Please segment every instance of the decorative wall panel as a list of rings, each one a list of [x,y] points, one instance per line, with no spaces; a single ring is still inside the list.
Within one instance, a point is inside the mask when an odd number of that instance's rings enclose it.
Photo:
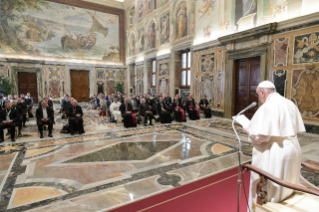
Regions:
[[[96,69],[95,70],[95,93],[101,93],[109,95],[113,93],[115,93],[115,87],[117,82],[121,83],[123,85],[123,89],[124,93],[126,92],[125,87],[125,83],[124,83],[126,78],[125,75],[125,70],[121,69],[110,69],[102,68],[98,68]]]
[[[294,57],[293,64],[317,63],[319,62],[319,42],[318,35],[319,37],[319,32],[315,32],[311,33],[295,36],[294,41]]]
[[[64,66],[46,66],[46,65],[42,67],[42,72],[43,74],[42,78],[43,88],[43,94],[48,95],[52,98],[59,98],[63,96],[63,95],[67,90],[65,82],[66,80],[66,70]]]
[[[5,78],[10,76],[9,69],[9,64],[5,63],[0,63],[0,77],[5,77]]]
[[[292,81],[292,100],[295,102],[303,116],[319,118],[319,71],[318,69],[314,69],[310,70],[308,69],[304,69],[306,70],[293,70]]]
[[[288,60],[289,44],[290,38],[282,38],[274,41],[274,67],[285,66],[287,66],[288,62]]]
[[[193,97],[198,104],[205,94],[207,96],[207,100],[210,101],[210,105],[213,110],[223,111],[224,107],[224,93],[225,61],[225,47],[213,49],[207,50],[194,52],[193,57],[193,67],[192,71],[193,77]]]
[[[286,97],[287,83],[287,70],[275,70],[277,71],[273,71],[273,81],[275,85],[277,93],[278,93],[284,97]]]

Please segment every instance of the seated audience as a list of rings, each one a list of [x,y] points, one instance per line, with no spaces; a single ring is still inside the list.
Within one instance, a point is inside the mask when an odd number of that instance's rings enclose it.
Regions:
[[[190,96],[189,94],[188,99],[186,102],[186,106],[187,112],[189,116],[189,117],[191,120],[195,120],[200,119],[199,112],[199,111],[196,107],[194,100],[193,101],[191,94]]]
[[[18,127],[19,132],[18,133],[18,137],[19,137],[23,136],[21,134],[22,125],[23,121],[23,110],[21,106],[16,104],[18,103],[16,102],[19,102],[17,100],[13,100],[12,103],[12,110],[16,110],[16,111],[18,115],[17,121],[16,124]]]
[[[116,97],[115,96],[114,101],[110,106],[110,108],[111,114],[112,114],[114,118],[114,122],[116,123],[121,120],[121,115],[120,108],[121,104],[122,103],[118,102],[118,98]]]
[[[7,101],[5,104],[5,110],[2,110],[0,113],[0,142],[4,142],[4,138],[3,129],[8,128],[10,129],[11,137],[11,141],[14,142],[15,140],[15,129],[16,123],[18,119],[18,114],[16,110],[12,110],[12,105],[10,101]]]
[[[203,110],[205,115],[205,118],[211,118],[211,112],[212,112],[209,106],[209,104],[207,100],[207,96],[205,94],[202,100],[201,98],[199,105],[201,110]]]
[[[172,119],[171,118],[171,114],[167,108],[167,107],[164,102],[163,97],[160,97],[159,100],[159,104],[157,106],[157,111],[159,115],[159,119],[161,123],[171,123]]]
[[[151,120],[150,121],[150,125],[154,125],[152,123],[152,119],[156,119],[155,118],[152,112],[151,108],[147,103],[145,99],[142,99],[142,104],[140,106],[139,111],[139,115],[143,117],[144,117],[144,124],[146,127],[147,123],[147,119]]]
[[[133,109],[132,104],[130,104],[127,98],[124,100],[124,104],[121,105],[120,108],[121,113],[123,118],[124,126],[125,127],[127,128],[132,127],[136,127],[136,117],[134,113],[133,114]]]
[[[40,138],[43,138],[43,127],[44,125],[48,125],[49,134],[47,135],[50,137],[54,137],[52,136],[53,122],[53,111],[50,107],[49,109],[47,102],[44,100],[43,100],[40,107],[36,110],[36,114],[38,129],[40,133]]]
[[[186,119],[185,112],[182,108],[181,100],[178,95],[176,95],[172,104],[172,109],[175,117],[175,121],[178,122],[186,122]]]
[[[71,135],[75,135],[74,134],[75,131],[79,131],[79,134],[81,134],[85,132],[84,130],[83,121],[83,112],[81,106],[79,106],[77,100],[76,101],[73,97],[72,99],[72,103],[73,104],[69,105],[67,115],[68,113],[69,120],[69,124]]]

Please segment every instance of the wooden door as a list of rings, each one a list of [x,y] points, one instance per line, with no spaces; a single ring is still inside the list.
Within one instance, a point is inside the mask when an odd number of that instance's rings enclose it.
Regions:
[[[34,103],[38,103],[38,97],[37,84],[37,80],[36,73],[20,72],[18,72],[18,91],[19,95],[22,93],[26,95],[28,93],[30,93],[31,97],[33,97]]]
[[[71,87],[72,97],[73,97],[79,102],[88,102],[89,100],[90,91],[89,88],[89,71],[85,71],[71,70]]]
[[[236,61],[236,83],[235,106],[235,112],[234,110],[235,115],[253,102],[258,103],[258,97],[256,93],[256,89],[260,81],[260,57],[253,57],[255,58],[242,59]],[[253,108],[244,113],[250,120],[257,109],[257,107]]]

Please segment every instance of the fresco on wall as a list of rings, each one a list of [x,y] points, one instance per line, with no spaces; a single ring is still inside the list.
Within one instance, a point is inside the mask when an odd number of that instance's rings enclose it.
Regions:
[[[138,20],[141,20],[143,18],[144,14],[144,0],[139,0],[137,4],[137,10],[138,16]]]
[[[169,79],[165,78],[161,79],[159,79],[159,85],[158,90],[159,88],[159,93],[162,93],[164,95],[169,95]]]
[[[203,0],[203,5],[199,7],[198,12],[200,16],[199,15],[199,19],[200,19],[206,16],[206,17],[211,15],[213,8],[214,8],[215,0]]]
[[[148,32],[148,37],[149,49],[155,48],[156,46],[156,26],[153,20],[149,25]]]
[[[276,90],[276,92],[283,96],[284,97],[286,97],[287,80],[287,70],[275,70],[277,71],[273,71],[273,80]]]
[[[14,53],[33,56],[35,55],[64,58],[115,61],[119,61],[120,50],[119,47],[119,17],[115,15],[51,2],[40,0],[22,0],[21,6],[14,7],[14,0],[7,4],[0,4],[0,10],[2,14],[8,14],[3,16],[0,24],[3,33],[0,33],[0,42],[1,46],[0,51],[4,53]]]
[[[170,18],[169,13],[167,13],[161,17],[160,20],[160,43],[161,45],[169,42],[170,40]]]
[[[145,39],[144,32],[144,28],[140,28],[142,29],[139,29],[138,34],[138,46],[139,52],[143,52],[144,51]]]
[[[201,64],[201,71],[204,72],[212,72],[214,71],[215,63],[215,54],[213,51],[213,53],[202,55]]]
[[[9,77],[9,64],[4,63],[0,63],[0,77]]]
[[[235,8],[235,13],[234,15],[235,19],[235,23],[233,24],[237,25],[237,29],[241,31],[242,30],[248,29],[254,27],[256,22],[257,4],[258,1],[256,0],[235,0],[235,5],[233,5]]]
[[[164,76],[168,76],[169,74],[169,63],[167,62],[165,63],[163,63],[159,64],[159,75],[160,77]]]
[[[60,84],[62,82],[53,80],[51,81],[49,81],[49,93],[50,97],[55,98],[60,98],[61,87]]]
[[[288,62],[289,43],[290,38],[281,38],[283,39],[278,39],[274,41],[274,67],[285,66],[287,66]]]
[[[128,53],[132,56],[135,55],[135,35],[133,34],[131,35],[130,48],[129,46],[130,52]]]
[[[183,37],[187,36],[187,33],[188,21],[186,1],[182,1],[184,2],[181,2],[177,8],[178,8],[176,11],[176,23],[175,30],[176,40],[178,40],[182,38]]]
[[[201,76],[201,100],[205,94],[207,96],[207,100],[211,103],[208,104],[212,104],[212,103],[214,100],[214,76]]]
[[[295,36],[294,45],[294,57],[293,64],[315,63],[319,63],[319,42],[318,35],[319,37],[319,32],[315,32],[313,33],[305,34],[303,35]]]
[[[319,117],[319,91],[318,93],[319,87],[319,70],[314,70],[316,69],[311,70],[305,69],[307,70],[293,70],[292,83],[292,100],[295,102],[303,116],[314,117]]]

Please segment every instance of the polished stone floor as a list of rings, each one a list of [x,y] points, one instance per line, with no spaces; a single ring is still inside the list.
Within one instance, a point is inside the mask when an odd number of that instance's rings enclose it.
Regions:
[[[59,133],[66,120],[62,120],[59,116],[57,106],[55,114],[54,138],[45,137],[43,140],[38,138],[37,128],[34,119],[30,120],[23,132],[23,136],[14,143],[6,141],[0,145],[0,211],[50,211],[104,211],[159,193],[166,191],[214,174],[219,173],[237,166],[237,142],[231,128],[230,120],[220,118],[202,119],[198,121],[189,121],[185,123],[175,123],[162,125],[157,123],[153,126],[126,129],[120,124],[107,124],[108,120],[100,117],[87,105],[83,104],[85,128],[86,134],[73,136]],[[319,135],[301,133],[299,138],[303,153],[303,160],[319,166]],[[318,187],[319,181],[319,174],[301,169],[301,185]],[[243,162],[250,162],[252,147],[248,142],[246,137],[238,126],[239,133],[243,143]]]

